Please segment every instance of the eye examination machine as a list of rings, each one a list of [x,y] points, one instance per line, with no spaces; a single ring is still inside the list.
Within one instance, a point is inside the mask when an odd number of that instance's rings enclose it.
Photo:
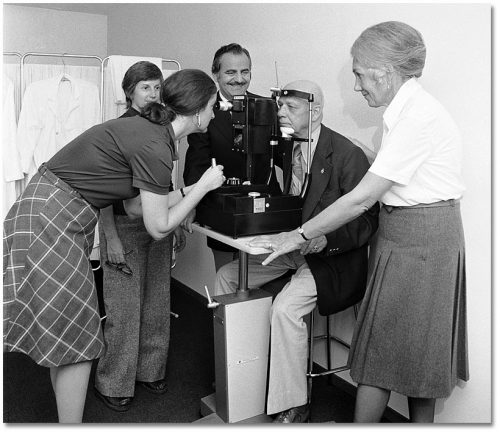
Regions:
[[[302,204],[310,181],[312,111],[313,94],[292,90],[271,89],[272,98],[238,96],[219,109],[232,110],[233,133],[234,139],[233,150],[246,154],[247,180],[229,178],[226,184],[206,195],[197,208],[197,224],[193,225],[194,229],[239,250],[239,283],[235,293],[211,297],[205,286],[209,306],[214,312],[215,393],[200,400],[203,418],[197,421],[201,423],[262,423],[272,421],[266,414],[267,373],[269,354],[270,321],[269,314],[272,302],[272,294],[262,289],[248,289],[248,256],[269,253],[267,249],[248,247],[248,241],[256,235],[286,231],[297,228],[301,223]],[[282,128],[281,136],[277,137],[278,109],[279,96],[292,96],[307,100],[309,104],[308,138],[291,137],[293,130]],[[291,180],[293,144],[298,141],[308,142],[307,167],[300,195],[289,194]],[[252,184],[255,170],[268,169],[267,181],[263,184]],[[255,166],[255,155],[269,154],[269,166]],[[275,166],[277,160],[283,170],[283,187],[279,187],[276,177]]]
[[[308,141],[310,154],[310,136],[313,95],[299,91],[272,89],[272,98],[246,96],[248,95],[235,96],[231,102],[219,103],[219,110],[231,110],[233,129],[233,151],[240,152],[246,156],[246,179],[229,178],[223,186],[207,194],[197,207],[196,213],[198,222],[220,232],[235,238],[242,236],[281,232],[293,229],[301,224],[302,202],[308,187],[310,166],[307,167],[301,194],[297,196],[288,193],[291,179],[291,155],[294,141]],[[304,98],[309,101],[309,135],[307,139],[293,138],[289,135],[294,131],[282,130],[281,136],[276,135],[278,130],[277,101],[280,96],[290,96]],[[256,170],[267,170],[267,181],[261,185],[254,182]],[[282,166],[284,183],[281,190],[276,180],[276,160]],[[256,166],[256,160],[259,155],[269,155],[269,166]]]

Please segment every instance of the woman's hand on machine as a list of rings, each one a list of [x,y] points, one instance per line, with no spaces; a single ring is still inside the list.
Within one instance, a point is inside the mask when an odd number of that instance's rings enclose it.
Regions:
[[[174,231],[174,246],[173,246],[176,252],[179,253],[185,248],[186,244],[186,237],[184,232],[181,226],[178,226]]]
[[[182,229],[187,232],[192,233],[193,231],[192,227],[192,223],[194,222],[196,214],[196,208],[193,208],[188,214],[181,224]]]
[[[226,179],[223,174],[223,165],[215,165],[207,169],[198,182],[206,188],[207,192],[215,189],[219,187],[224,183]]]

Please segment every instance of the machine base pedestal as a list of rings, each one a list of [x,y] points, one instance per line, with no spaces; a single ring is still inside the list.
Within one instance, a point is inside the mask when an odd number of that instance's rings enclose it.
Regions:
[[[216,413],[216,394],[214,393],[201,399],[200,413],[204,417],[192,423],[203,424],[226,424]],[[261,414],[232,424],[246,424],[269,423],[273,421],[272,417],[265,414]]]
[[[212,299],[219,304],[214,310],[214,343],[215,365],[215,383],[216,393],[202,399],[200,412],[204,419],[198,420],[203,422],[244,423],[252,423],[271,422],[270,418],[266,414],[266,399],[267,369],[269,354],[269,339],[270,331],[269,316],[272,300],[271,294],[259,289],[254,289],[230,294],[216,296]]]

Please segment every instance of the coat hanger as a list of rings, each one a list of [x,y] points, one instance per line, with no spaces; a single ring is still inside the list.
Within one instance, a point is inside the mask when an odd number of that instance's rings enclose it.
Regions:
[[[61,80],[62,82],[67,81],[69,81],[69,75],[67,73],[66,68],[66,64],[64,58],[64,57],[66,53],[63,53],[61,58],[63,65],[63,74]]]

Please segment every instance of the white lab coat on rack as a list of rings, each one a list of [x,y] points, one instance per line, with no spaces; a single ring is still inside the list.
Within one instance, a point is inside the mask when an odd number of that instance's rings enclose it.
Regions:
[[[101,122],[99,95],[98,87],[92,83],[72,77],[67,74],[61,74],[57,77],[35,82],[28,86],[24,94],[18,126],[17,141],[23,171],[30,178],[35,174],[40,165],[49,159],[70,141],[92,126]]]

